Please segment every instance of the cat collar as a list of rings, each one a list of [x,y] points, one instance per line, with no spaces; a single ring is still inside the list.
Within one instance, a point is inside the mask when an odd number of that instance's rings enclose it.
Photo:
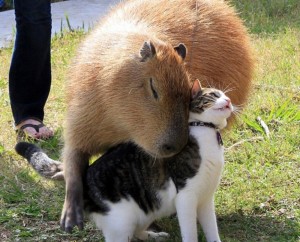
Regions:
[[[216,129],[218,128],[212,123],[210,123],[199,121],[193,121],[195,122],[190,122],[189,125],[192,126],[204,126]]]
[[[212,128],[216,130],[216,137],[219,145],[223,145],[223,141],[220,133],[218,128],[212,123],[210,123],[199,121],[193,121],[195,122],[190,122],[189,125],[192,126],[203,126]]]

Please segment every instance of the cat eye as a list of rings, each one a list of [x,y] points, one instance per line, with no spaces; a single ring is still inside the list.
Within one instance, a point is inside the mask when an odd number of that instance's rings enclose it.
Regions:
[[[152,93],[155,99],[158,99],[158,94],[153,85],[153,80],[154,79],[150,78],[150,85]]]
[[[217,92],[212,92],[211,95],[212,96],[216,98],[219,98],[220,96],[221,95]]]

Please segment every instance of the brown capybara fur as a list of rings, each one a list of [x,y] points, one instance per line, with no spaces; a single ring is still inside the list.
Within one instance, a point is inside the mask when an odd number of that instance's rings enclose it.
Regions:
[[[154,156],[165,157],[179,152],[186,142],[188,133],[187,123],[191,81],[198,77],[204,86],[210,85],[217,88],[232,90],[228,95],[236,106],[244,104],[248,96],[253,68],[253,60],[246,30],[234,10],[222,0],[131,0],[120,3],[94,29],[83,43],[71,68],[67,85],[67,112],[65,129],[64,166],[66,185],[66,197],[61,222],[62,228],[69,231],[76,225],[82,228],[82,188],[81,177],[91,155],[96,154],[117,143],[132,141]],[[184,47],[179,43],[186,45],[187,54]]]

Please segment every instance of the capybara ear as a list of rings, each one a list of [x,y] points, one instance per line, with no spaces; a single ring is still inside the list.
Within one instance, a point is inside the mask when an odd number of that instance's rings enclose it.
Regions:
[[[191,91],[191,98],[193,99],[197,97],[201,92],[202,87],[201,86],[200,82],[197,78],[193,83],[193,85]]]
[[[143,62],[147,61],[147,60],[152,58],[156,53],[156,52],[155,48],[152,42],[150,41],[146,41],[148,42],[144,42],[144,43],[141,49],[140,48],[140,52],[141,58],[142,56],[141,62]]]
[[[175,50],[182,58],[184,60],[186,56],[187,50],[186,46],[184,44],[180,43],[178,46],[174,47]]]

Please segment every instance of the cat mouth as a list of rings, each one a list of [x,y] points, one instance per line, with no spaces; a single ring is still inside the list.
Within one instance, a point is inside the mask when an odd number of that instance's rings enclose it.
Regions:
[[[227,105],[223,106],[224,107],[213,109],[219,111],[230,110],[231,112],[232,109],[230,105]]]

